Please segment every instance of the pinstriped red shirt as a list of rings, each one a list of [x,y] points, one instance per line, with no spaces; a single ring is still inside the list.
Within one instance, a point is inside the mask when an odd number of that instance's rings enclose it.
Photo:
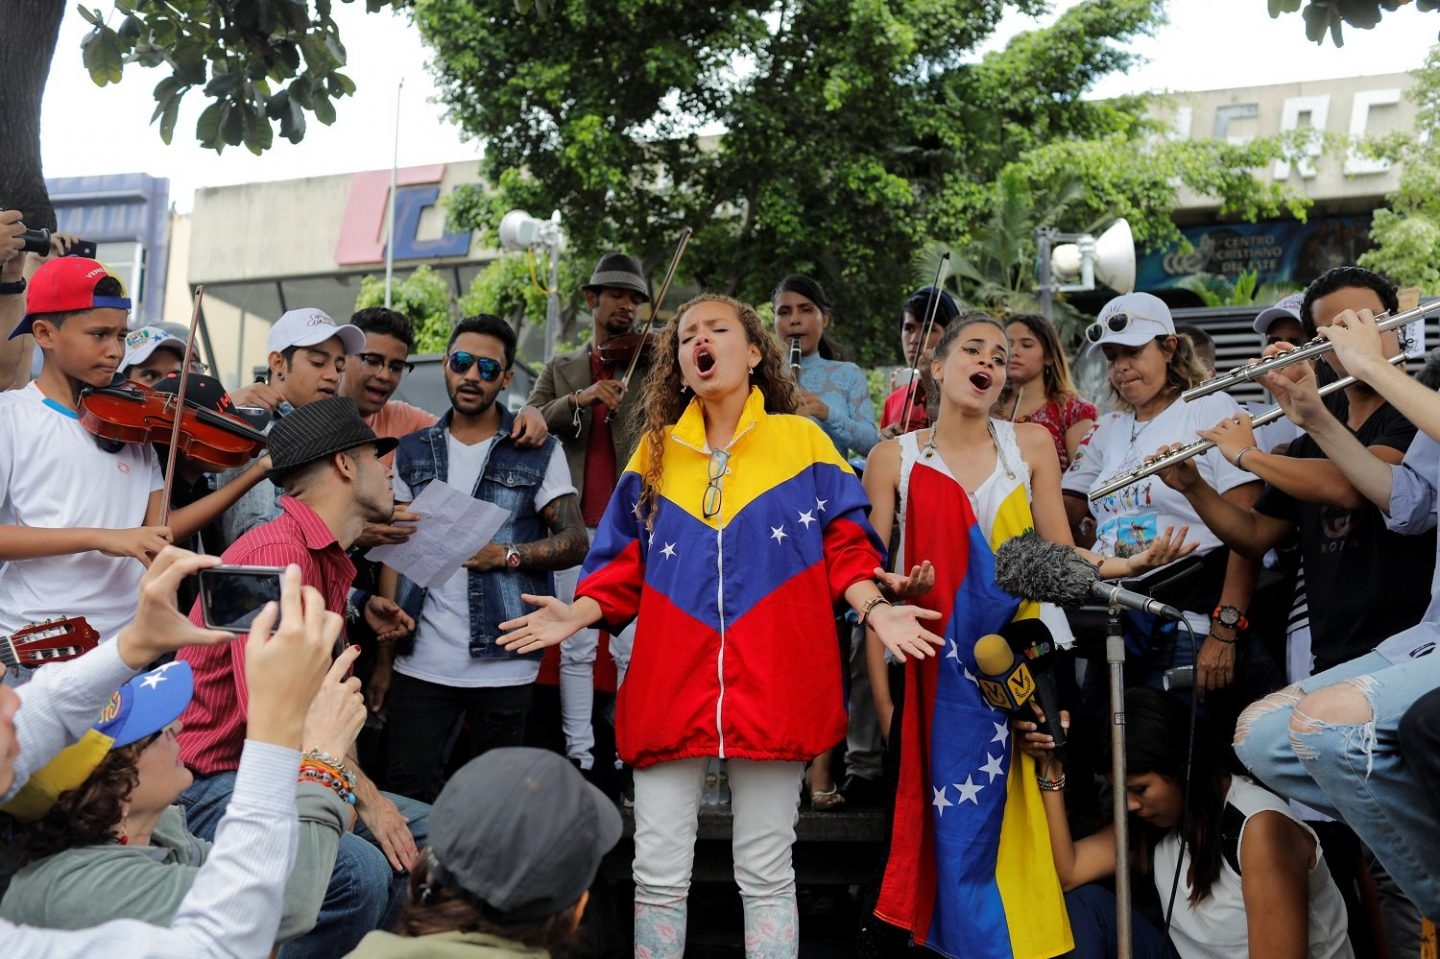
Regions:
[[[237,769],[245,738],[248,697],[244,667],[245,639],[239,636],[234,642],[212,647],[186,647],[177,655],[190,663],[194,676],[194,696],[181,717],[184,727],[179,737],[182,760],[198,778]],[[329,527],[310,507],[290,496],[280,498],[281,516],[244,534],[221,555],[224,564],[284,567],[292,562],[301,568],[303,583],[320,590],[328,610],[344,615],[348,591],[355,577],[355,567]],[[190,612],[190,620],[198,625],[204,623],[198,601]]]

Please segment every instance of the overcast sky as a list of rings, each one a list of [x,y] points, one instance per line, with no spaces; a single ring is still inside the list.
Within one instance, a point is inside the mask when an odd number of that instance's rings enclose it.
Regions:
[[[305,139],[297,146],[277,137],[273,149],[256,158],[241,146],[217,155],[193,143],[194,120],[207,101],[193,93],[181,113],[172,146],[166,147],[149,121],[154,106],[150,91],[163,74],[131,67],[120,86],[94,87],[81,63],[79,44],[88,26],[73,9],[66,16],[46,92],[42,129],[43,163],[48,177],[141,172],[170,179],[172,203],[188,213],[195,188],[389,167],[395,147],[393,134],[398,86],[403,78],[398,159],[402,166],[473,159],[479,146],[464,142],[433,102],[434,88],[425,69],[426,52],[416,33],[398,15],[365,15],[363,2],[335,4],[357,94],[336,104],[338,120],[328,129],[311,118]],[[1141,69],[1105,80],[1095,91],[1100,97],[1143,91],[1212,89],[1406,71],[1419,67],[1440,28],[1440,14],[1421,14],[1411,6],[1389,15],[1375,31],[1348,30],[1344,48],[1309,44],[1298,14],[1270,20],[1266,0],[1171,0],[1169,25],[1135,45],[1148,61]],[[1037,24],[1028,18],[1010,17],[985,49],[998,48],[1013,34]],[[1072,6],[1076,0],[1058,0],[1056,11]]]

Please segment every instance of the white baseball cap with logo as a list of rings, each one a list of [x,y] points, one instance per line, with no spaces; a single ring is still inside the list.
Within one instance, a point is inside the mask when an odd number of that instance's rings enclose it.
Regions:
[[[157,349],[163,348],[174,352],[179,358],[183,359],[187,341],[157,325],[149,325],[129,332],[125,338],[126,350],[119,369],[123,371],[135,366],[146,363]]]
[[[366,340],[364,332],[352,324],[337,324],[333,318],[319,308],[298,308],[285,313],[275,321],[268,335],[267,348],[269,352],[281,352],[292,347],[307,347],[314,346],[336,336],[340,337],[345,355],[351,355],[363,352]]]

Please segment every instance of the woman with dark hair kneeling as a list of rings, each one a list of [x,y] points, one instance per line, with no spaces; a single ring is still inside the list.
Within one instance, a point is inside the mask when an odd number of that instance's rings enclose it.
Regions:
[[[1163,907],[1171,912],[1169,939],[1182,959],[1238,959],[1245,956],[1285,959],[1345,959],[1352,956],[1345,908],[1313,831],[1295,816],[1286,802],[1242,774],[1228,772],[1220,743],[1203,723],[1197,730],[1186,790],[1189,707],[1169,694],[1137,687],[1126,692],[1126,801],[1132,818],[1130,857],[1141,875],[1151,876]],[[1016,721],[1023,749],[1035,758],[1057,872],[1066,891],[1078,957],[1113,955],[1114,895],[1089,885],[1113,875],[1117,864],[1114,825],[1075,842],[1071,838],[1064,801],[1065,775],[1050,737],[1037,731],[1034,721]],[[1159,931],[1136,920],[1135,956],[1171,955]],[[1101,940],[1102,930],[1111,937],[1109,945]]]
[[[531,748],[503,748],[490,751],[469,762],[447,782],[430,813],[430,843],[412,872],[410,897],[396,933],[372,932],[351,955],[357,959],[391,959],[395,957],[529,957],[541,959],[572,938],[584,912],[602,858],[619,840],[623,825],[614,804],[561,755]]]

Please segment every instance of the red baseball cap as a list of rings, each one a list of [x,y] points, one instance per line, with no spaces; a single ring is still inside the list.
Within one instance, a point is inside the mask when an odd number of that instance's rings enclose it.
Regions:
[[[26,292],[26,315],[10,335],[10,339],[31,332],[35,317],[51,314],[74,312],[105,308],[131,309],[131,300],[124,295],[123,281],[96,260],[79,257],[62,257],[43,264],[28,281]],[[122,296],[97,296],[94,291],[98,283],[109,276],[121,284]]]

